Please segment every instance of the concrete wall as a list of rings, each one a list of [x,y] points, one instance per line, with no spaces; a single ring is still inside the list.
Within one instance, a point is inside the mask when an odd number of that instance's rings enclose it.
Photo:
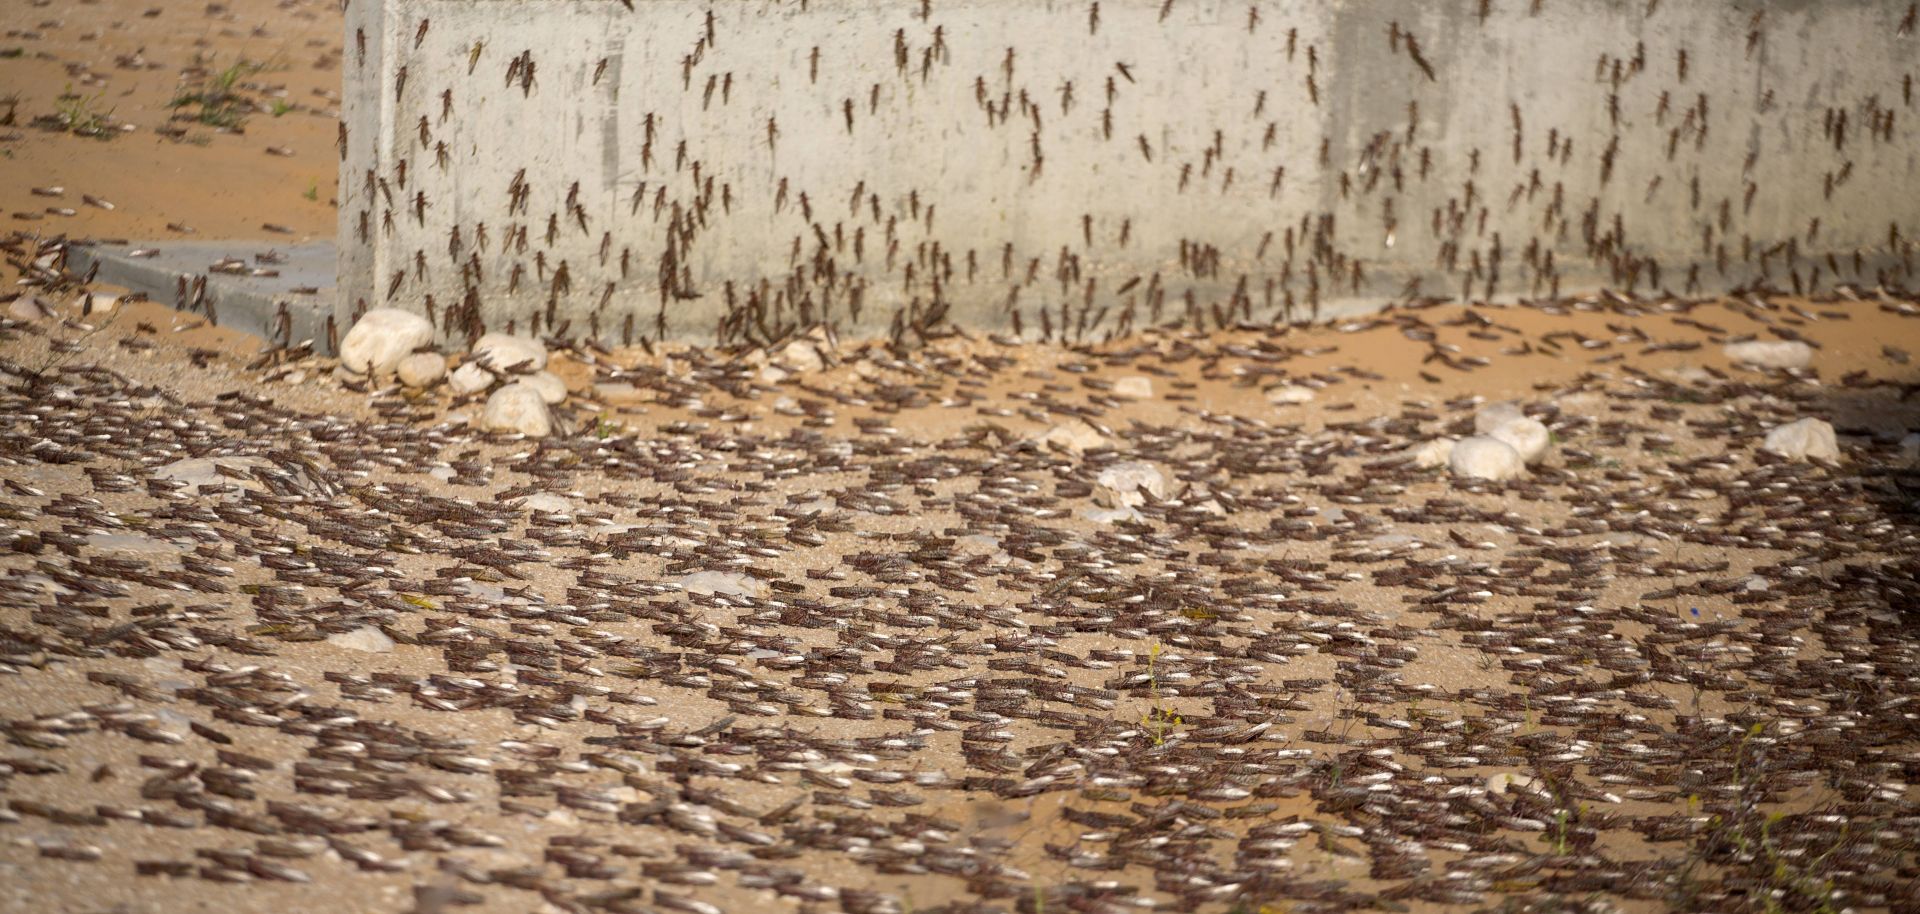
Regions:
[[[1155,322],[1302,319],[1419,295],[1507,299],[1596,287],[1704,293],[1762,281],[1782,288],[1912,282],[1920,215],[1914,80],[1920,79],[1920,38],[1899,29],[1908,4],[1891,0],[1264,0],[908,0],[468,0],[347,0],[346,122],[341,171],[341,320],[378,305],[425,309],[456,339],[490,328],[635,342],[643,336],[755,341],[823,320],[846,332],[896,331],[938,317],[1084,340]]]

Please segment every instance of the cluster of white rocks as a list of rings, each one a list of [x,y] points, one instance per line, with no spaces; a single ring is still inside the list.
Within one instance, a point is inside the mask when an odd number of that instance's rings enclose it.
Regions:
[[[1526,415],[1522,407],[1512,402],[1501,402],[1484,407],[1475,415],[1475,435],[1463,439],[1437,438],[1413,447],[1406,454],[1415,465],[1424,468],[1447,467],[1456,477],[1503,481],[1524,475],[1527,467],[1538,463],[1548,455],[1552,441],[1551,432],[1543,423]]]
[[[1538,464],[1550,451],[1553,436],[1544,424],[1527,416],[1519,405],[1507,401],[1484,406],[1475,416],[1475,435],[1463,439],[1437,438],[1409,449],[1405,454],[1415,466],[1427,468],[1447,467],[1456,477],[1502,481],[1525,475],[1527,467]],[[1818,418],[1806,418],[1772,428],[1761,443],[1761,449],[1795,460],[1819,459],[1837,462],[1842,457],[1832,424]]]
[[[444,382],[456,396],[487,395],[479,427],[537,437],[551,434],[554,424],[550,409],[569,395],[564,381],[546,370],[549,354],[538,340],[501,333],[484,334],[450,372],[447,357],[433,348],[434,329],[424,316],[397,309],[375,309],[364,314],[341,342],[340,367],[350,376],[397,380],[409,388],[424,389]],[[1550,430],[1512,401],[1486,405],[1474,417],[1474,435],[1460,439],[1440,437],[1409,449],[1405,454],[1417,467],[1445,467],[1458,478],[1503,481],[1518,478],[1548,455],[1553,441]],[[1150,464],[1133,462],[1108,465],[1097,478],[1098,500],[1107,515],[1133,515],[1147,492],[1157,499],[1166,498],[1166,476]],[[1833,426],[1821,419],[1807,418],[1771,429],[1759,447],[1789,459],[1838,461],[1841,456]],[[825,369],[831,362],[832,338],[819,330],[760,355],[760,380],[769,384]],[[1798,369],[1810,366],[1814,351],[1808,343],[1790,340],[1727,343],[1723,353],[1735,364],[1774,369]],[[1107,430],[1079,419],[1047,429],[1036,441],[1042,446],[1077,454],[1115,445]],[[1289,383],[1265,391],[1267,402],[1282,408],[1306,405],[1317,397],[1312,386]],[[1117,378],[1110,391],[1117,398],[1139,401],[1154,398],[1153,382],[1143,375]],[[1920,435],[1900,443],[1920,461]]]
[[[478,424],[483,428],[540,437],[553,432],[551,407],[564,401],[569,393],[563,380],[546,370],[549,352],[538,340],[501,333],[488,333],[475,342],[470,351],[450,373],[446,356],[433,348],[434,329],[424,316],[399,309],[377,309],[366,312],[342,339],[339,355],[341,370],[351,377],[394,378],[409,388],[426,389],[444,382],[455,396],[488,395]]]

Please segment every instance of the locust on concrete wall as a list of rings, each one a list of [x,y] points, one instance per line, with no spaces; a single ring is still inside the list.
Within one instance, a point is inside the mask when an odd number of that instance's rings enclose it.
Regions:
[[[498,330],[625,343],[670,337],[764,344],[818,324],[909,341],[945,321],[1076,343],[1170,322],[1203,327],[1312,318],[1424,296],[1496,300],[1606,287],[1687,295],[1760,284],[1796,291],[1911,283],[1920,218],[1914,89],[1920,46],[1898,4],[1861,0],[1767,3],[1552,0],[1224,2],[1220,0],[988,0],[876,3],[860,0],[347,0],[338,326],[372,306],[423,310],[447,338]]]

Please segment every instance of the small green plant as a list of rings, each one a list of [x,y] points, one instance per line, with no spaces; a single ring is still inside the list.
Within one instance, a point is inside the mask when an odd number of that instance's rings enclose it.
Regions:
[[[270,104],[270,112],[273,117],[277,118],[284,115],[294,108],[291,104],[282,99],[275,99]]]
[[[1157,747],[1164,745],[1169,734],[1177,727],[1184,724],[1184,719],[1177,713],[1159,706],[1155,706],[1142,716],[1141,725],[1147,729],[1153,745]]]
[[[310,182],[308,189],[303,193],[303,197],[310,201],[318,201],[319,189],[317,179]]]
[[[1832,879],[1815,875],[1840,848],[1852,831],[1851,822],[1842,826],[1842,841],[1829,845],[1827,850],[1803,865],[1795,866],[1780,851],[1771,834],[1772,827],[1786,816],[1776,811],[1762,820],[1759,827],[1759,844],[1771,866],[1767,882],[1799,896],[1818,914],[1834,914],[1840,910]],[[1747,846],[1743,840],[1741,846],[1744,851]]]
[[[1156,666],[1158,657],[1163,649],[1160,642],[1154,641],[1150,646],[1147,662],[1149,691],[1155,702],[1159,701]]]
[[[233,129],[240,128],[257,106],[241,93],[241,81],[268,68],[268,64],[250,61],[244,58],[223,69],[210,74],[197,86],[182,86],[169,104],[174,110],[198,108],[183,114],[190,120],[216,128]]]
[[[1740,867],[1758,881],[1764,911],[1799,911],[1834,914],[1844,909],[1832,879],[1821,874],[1836,854],[1852,846],[1857,834],[1872,834],[1878,826],[1870,822],[1863,831],[1852,821],[1842,823],[1839,836],[1818,855],[1808,858],[1782,850],[1773,834],[1774,826],[1787,817],[1784,812],[1762,810],[1767,759],[1764,752],[1753,750],[1751,741],[1767,732],[1766,722],[1757,722],[1747,727],[1735,750],[1731,774],[1732,799],[1714,805],[1719,811],[1707,817],[1704,830],[1685,856],[1685,864],[1676,877],[1670,901],[1682,909],[1696,909],[1695,899],[1705,887],[1693,874],[1702,867]],[[1689,816],[1709,811],[1697,795],[1690,794],[1685,799]]]
[[[110,138],[117,134],[111,125],[112,108],[102,110],[98,107],[104,96],[102,92],[89,95],[74,92],[70,84],[66,90],[56,101],[56,113],[36,119],[37,125],[81,136],[99,138]]]
[[[595,419],[594,433],[598,439],[604,440],[618,433],[623,426],[621,423],[613,421],[607,412],[602,411]]]
[[[1139,723],[1148,733],[1153,745],[1157,747],[1164,745],[1167,737],[1175,727],[1184,724],[1183,718],[1177,713],[1160,705],[1157,672],[1157,659],[1164,647],[1155,640],[1150,647],[1147,660],[1148,683],[1152,704],[1147,712],[1143,713]]]

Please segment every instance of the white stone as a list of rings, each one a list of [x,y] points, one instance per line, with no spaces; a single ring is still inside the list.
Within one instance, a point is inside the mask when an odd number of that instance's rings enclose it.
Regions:
[[[360,627],[344,633],[335,634],[325,639],[329,643],[345,649],[373,653],[391,653],[395,647],[395,642],[378,628],[370,625]]]
[[[826,362],[814,344],[805,340],[794,340],[780,350],[777,360],[781,366],[797,373],[808,373],[823,370]]]
[[[1052,427],[1041,438],[1042,443],[1061,448],[1074,453],[1078,453],[1109,445],[1107,438],[1084,421],[1072,421]]]
[[[474,362],[467,362],[453,371],[448,379],[448,386],[453,393],[462,396],[473,394],[487,389],[497,380],[495,375]]]
[[[186,551],[184,547],[168,541],[152,539],[138,534],[126,533],[96,533],[88,536],[85,542],[89,548],[105,552],[133,556],[154,556],[179,555]]]
[[[74,307],[77,312],[85,316],[92,316],[110,314],[118,307],[122,300],[122,296],[96,293],[84,293],[74,302]]]
[[[1135,461],[1115,464],[1102,469],[1096,477],[1096,500],[1105,507],[1132,507],[1145,504],[1147,499],[1142,493],[1142,488],[1156,500],[1164,500],[1167,495],[1167,478],[1159,468],[1150,463]]]
[[[1138,400],[1151,399],[1154,395],[1153,385],[1150,378],[1143,376],[1128,376],[1117,379],[1113,384],[1112,392],[1115,396]]]
[[[1607,406],[1607,397],[1603,394],[1592,390],[1561,395],[1553,401],[1563,415],[1575,415],[1592,416]]]
[[[503,588],[495,584],[467,579],[457,582],[454,586],[465,595],[476,598],[488,604],[497,605],[520,606],[528,605],[528,601],[524,598],[511,595]]]
[[[954,545],[955,551],[964,554],[990,555],[1001,551],[1001,544],[998,538],[984,534],[970,534],[956,538]]]
[[[495,332],[483,335],[472,347],[471,353],[493,369],[503,373],[514,372],[526,373],[542,370],[547,366],[548,355],[544,346],[537,340]]]
[[[1299,385],[1284,385],[1269,390],[1266,394],[1267,400],[1274,405],[1296,405],[1303,404],[1313,401],[1316,397],[1315,390]]]
[[[265,461],[252,457],[219,457],[215,458],[185,458],[158,468],[155,472],[156,477],[186,483],[186,487],[180,491],[189,495],[199,495],[205,486],[233,486],[251,489],[262,488],[261,484],[249,477],[237,479],[219,471],[218,466],[241,471],[264,465]]]
[[[1522,417],[1504,423],[1489,431],[1487,435],[1507,443],[1520,455],[1523,463],[1530,465],[1537,463],[1547,452],[1552,436],[1545,425],[1534,419]]]
[[[1523,408],[1518,404],[1511,401],[1488,404],[1475,414],[1475,434],[1485,435],[1514,420],[1526,418]]]
[[[1440,437],[1409,448],[1405,452],[1416,467],[1430,469],[1448,465],[1457,442],[1451,437]]]
[[[544,401],[550,405],[557,405],[567,398],[568,390],[564,381],[549,372],[541,371],[520,379],[520,383],[534,387],[541,395]]]
[[[1898,445],[1901,458],[1908,463],[1920,462],[1920,433],[1910,433],[1901,440]]]
[[[447,373],[445,358],[438,352],[417,352],[407,356],[398,363],[396,370],[400,381],[407,386],[415,388],[426,388],[438,383]]]
[[[497,390],[487,399],[481,419],[482,427],[491,430],[511,431],[534,437],[543,437],[552,431],[552,418],[547,405],[537,388],[522,383],[512,383]]]
[[[526,510],[549,514],[563,514],[573,512],[574,507],[570,501],[563,497],[549,493],[537,493],[513,499],[510,503]]]
[[[1815,458],[1836,461],[1841,458],[1834,429],[1828,422],[1815,418],[1807,418],[1776,427],[1767,434],[1762,445],[1764,449],[1792,459],[1803,459]]]
[[[592,388],[593,396],[603,401],[612,402],[637,399],[642,395],[640,389],[628,382],[603,382],[594,384]]]
[[[1449,459],[1450,470],[1457,476],[1501,481],[1513,478],[1524,472],[1524,463],[1519,452],[1506,442],[1496,438],[1484,436],[1473,436],[1461,440],[1455,444]]]
[[[75,591],[43,575],[35,574],[27,574],[15,579],[32,590],[54,597],[71,596]]]
[[[1082,516],[1091,521],[1101,524],[1111,524],[1123,521],[1138,522],[1145,518],[1134,507],[1125,506],[1116,508],[1087,508],[1082,511]]]
[[[361,374],[380,376],[392,374],[402,359],[414,350],[429,344],[433,338],[433,327],[424,316],[401,310],[383,308],[367,311],[347,333],[340,346],[340,364],[349,370]]]
[[[1770,368],[1804,368],[1811,364],[1813,353],[1811,346],[1800,341],[1750,341],[1726,344],[1724,351],[1729,360],[1738,363]]]
[[[49,313],[34,296],[24,295],[9,304],[7,315],[10,319],[26,322],[37,321],[49,316]]]
[[[702,571],[683,576],[678,582],[685,591],[692,594],[739,596],[759,596],[766,591],[766,583],[748,575],[735,572]]]
[[[1714,375],[1700,366],[1688,364],[1683,364],[1670,368],[1658,369],[1656,373],[1688,385],[1713,384],[1719,380]]]

